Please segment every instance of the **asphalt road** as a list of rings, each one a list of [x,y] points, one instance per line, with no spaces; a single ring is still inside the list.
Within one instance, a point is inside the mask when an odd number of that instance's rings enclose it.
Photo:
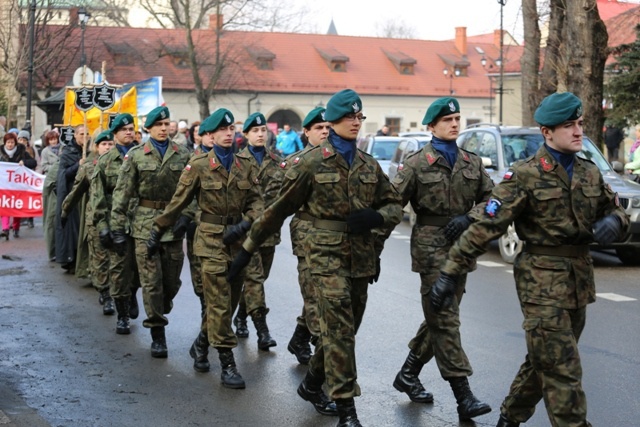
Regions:
[[[255,329],[250,325],[250,338],[242,340],[235,352],[238,367],[247,384],[247,390],[231,390],[221,387],[216,352],[211,353],[212,372],[205,374],[194,372],[188,350],[199,329],[199,303],[192,290],[186,263],[182,274],[183,286],[176,299],[167,330],[169,356],[167,360],[152,359],[149,354],[150,336],[139,319],[133,321],[131,336],[115,335],[115,316],[103,316],[95,293],[86,280],[64,274],[58,264],[47,262],[39,222],[34,229],[23,229],[21,239],[0,243],[0,425],[37,427],[106,426],[334,426],[338,419],[319,415],[294,392],[306,372],[286,349],[301,307],[294,259],[285,230],[267,287],[270,330],[279,344],[268,353],[257,350]],[[478,270],[470,275],[462,307],[462,342],[476,372],[470,379],[473,392],[493,407],[493,412],[466,423],[458,422],[454,397],[433,362],[424,368],[421,378],[427,389],[435,394],[433,405],[412,404],[405,395],[397,392],[391,384],[407,353],[407,345],[421,321],[418,275],[409,270],[409,225],[405,222],[399,225],[384,249],[380,282],[370,287],[368,308],[357,341],[358,375],[363,395],[356,400],[359,416],[364,426],[495,426],[499,406],[525,354],[522,319],[514,289],[511,267],[502,262],[495,246],[479,260]],[[587,325],[580,344],[590,420],[594,426],[640,426],[639,379],[640,352],[638,268],[624,267],[612,255],[593,253],[599,295],[597,303],[589,307]],[[525,427],[550,425],[542,403]]]

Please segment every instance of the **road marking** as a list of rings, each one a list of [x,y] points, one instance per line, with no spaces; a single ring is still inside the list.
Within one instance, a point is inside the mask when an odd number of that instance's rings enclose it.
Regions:
[[[481,265],[485,267],[489,267],[491,268],[498,267],[505,267],[505,264],[495,262],[491,261],[477,261],[477,264]]]
[[[610,300],[615,302],[619,302],[636,301],[637,299],[613,293],[596,293],[596,296],[605,299]]]

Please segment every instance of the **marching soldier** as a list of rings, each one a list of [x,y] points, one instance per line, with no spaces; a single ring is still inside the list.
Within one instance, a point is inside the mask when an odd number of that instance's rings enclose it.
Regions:
[[[574,94],[566,92],[553,94],[542,100],[533,117],[539,123],[545,142],[534,155],[513,165],[506,173],[501,183],[494,188],[481,219],[472,224],[453,246],[439,278],[431,290],[431,303],[436,310],[445,308],[455,301],[454,295],[459,291],[459,278],[473,268],[476,258],[482,254],[490,241],[505,233],[509,225],[513,223],[519,236],[525,243],[524,251],[515,259],[514,272],[517,292],[524,318],[523,327],[527,344],[528,354],[513,382],[508,395],[502,403],[498,427],[517,427],[532,416],[538,403],[543,397],[552,426],[588,427],[586,398],[582,386],[582,368],[577,344],[585,324],[586,305],[595,301],[593,266],[588,244],[595,241],[602,245],[608,245],[621,238],[629,226],[629,219],[620,205],[617,196],[604,181],[599,169],[590,161],[575,155],[582,149],[583,139],[582,103]]]
[[[163,106],[153,109],[148,115],[144,125],[150,135],[149,141],[130,150],[125,157],[113,195],[113,203],[110,221],[110,228],[113,238],[113,244],[117,252],[126,253],[127,231],[130,202],[136,199],[138,203],[132,218],[130,234],[135,240],[135,252],[143,293],[143,301],[147,317],[143,322],[143,326],[150,328],[152,337],[151,356],[157,358],[166,358],[168,353],[165,335],[165,327],[168,323],[166,316],[172,310],[173,300],[181,286],[180,276],[184,258],[182,246],[182,236],[175,236],[172,229],[160,234],[152,228],[153,220],[162,213],[174,193],[181,173],[188,161],[190,154],[185,146],[180,146],[169,140],[168,135],[170,116],[168,108]]]
[[[328,140],[293,159],[291,167],[286,173],[278,198],[253,225],[241,251],[231,265],[229,277],[233,281],[250,261],[251,256],[270,235],[278,231],[286,217],[295,213],[304,205],[311,225],[306,241],[310,275],[318,300],[321,343],[309,363],[309,371],[298,389],[298,395],[311,403],[318,412],[325,415],[339,415],[339,427],[356,427],[361,425],[358,419],[353,398],[360,395],[355,362],[355,336],[362,320],[366,305],[368,284],[378,280],[379,270],[378,260],[385,239],[401,218],[400,199],[375,159],[356,148],[357,137],[364,119],[360,97],[353,90],[347,89],[334,95],[328,102],[324,118],[332,124]],[[321,389],[326,379],[330,396],[335,402],[330,401]],[[385,228],[385,233],[372,233],[372,228]]]
[[[456,141],[460,127],[460,109],[458,101],[451,97],[436,99],[428,108],[422,124],[427,125],[433,136],[432,141],[420,150],[410,156],[399,167],[392,183],[402,197],[404,205],[409,202],[418,216],[412,231],[411,246],[412,270],[420,273],[422,304],[425,319],[420,326],[416,335],[409,343],[410,351],[393,384],[398,391],[406,393],[412,401],[420,403],[433,403],[433,395],[426,391],[420,381],[419,374],[425,364],[435,357],[441,376],[450,383],[458,404],[457,410],[461,420],[467,420],[491,411],[490,406],[478,400],[470,390],[467,377],[472,374],[472,368],[461,344],[459,306],[464,291],[466,276],[460,276],[455,302],[449,309],[434,313],[429,310],[429,292],[445,262],[448,250],[454,241],[474,219],[480,217],[482,208],[490,195],[493,183],[484,169],[480,157],[457,148]]]

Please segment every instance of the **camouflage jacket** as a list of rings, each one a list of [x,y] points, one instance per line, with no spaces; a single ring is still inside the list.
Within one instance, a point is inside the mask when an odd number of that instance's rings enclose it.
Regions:
[[[604,181],[599,169],[591,162],[576,156],[571,182],[567,173],[543,145],[534,156],[514,164],[506,173],[502,182],[494,188],[491,198],[487,203],[481,220],[472,224],[451,249],[443,272],[456,275],[467,271],[472,261],[485,251],[488,242],[504,234],[510,224],[514,223],[519,238],[528,244],[556,247],[560,245],[587,245],[593,241],[593,224],[599,219],[612,213],[620,219],[624,229],[628,229],[630,221],[624,210],[619,204],[617,196]],[[526,250],[517,257],[514,272],[519,299],[524,303],[555,306],[569,309],[582,307],[596,299],[591,255],[575,256],[541,255],[530,253]]]
[[[182,212],[195,198],[202,215],[214,215],[224,217],[237,217],[236,224],[241,218],[253,223],[263,210],[263,204],[258,183],[249,159],[235,156],[229,173],[223,166],[213,150],[208,153],[193,157],[183,171],[173,198],[163,213],[154,220],[154,227],[164,231],[174,224]],[[222,243],[222,237],[227,225],[212,223],[203,218],[199,223],[194,239],[194,254],[201,257],[206,257],[222,263],[231,261],[230,249]]]
[[[67,195],[63,202],[62,208],[62,212],[65,216],[82,200],[85,195],[90,196],[87,193],[90,187],[90,178],[94,171],[98,158],[97,154],[92,151],[86,158],[83,164],[76,175],[72,189]],[[90,201],[84,209],[86,224],[92,224],[93,210]]]
[[[147,240],[150,236],[153,219],[162,213],[163,207],[150,207],[142,206],[147,201],[163,203],[169,203],[176,189],[181,173],[188,161],[190,154],[186,147],[170,142],[163,159],[160,154],[150,141],[131,149],[124,158],[119,177],[114,191],[110,222],[110,230],[125,230],[128,222],[128,210],[130,201],[137,198],[138,202],[133,215],[131,225],[131,235],[135,238]],[[163,234],[161,241],[172,241],[176,240],[170,230]]]
[[[398,168],[398,172],[392,183],[403,199],[403,206],[409,202],[418,216],[442,217],[452,217],[468,213],[473,219],[478,219],[494,185],[484,168],[480,158],[474,154],[458,149],[457,161],[451,168],[443,155],[428,143],[425,147],[408,157]],[[413,228],[411,241],[412,271],[425,272],[432,268],[440,268],[443,264],[452,243],[446,239],[442,230],[444,226],[421,225],[417,222]]]
[[[401,219],[402,213],[399,196],[378,164],[370,155],[358,150],[350,167],[329,142],[325,141],[318,146],[295,156],[290,169],[286,172],[278,198],[254,224],[243,246],[251,253],[270,235],[279,230],[286,217],[293,214],[303,207],[308,214],[319,220],[328,220],[344,223],[351,212],[365,208],[374,208],[384,219],[385,234],[372,233],[354,234],[343,231],[335,231],[313,225],[305,241],[308,248],[306,259],[313,274],[353,277],[369,277],[375,274],[376,260],[382,250],[384,240]]]

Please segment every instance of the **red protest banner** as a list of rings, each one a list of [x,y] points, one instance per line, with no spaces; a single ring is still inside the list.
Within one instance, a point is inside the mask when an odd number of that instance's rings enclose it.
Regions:
[[[21,217],[31,217],[42,216],[42,191],[45,177],[25,167],[14,163],[0,162],[0,216]]]

